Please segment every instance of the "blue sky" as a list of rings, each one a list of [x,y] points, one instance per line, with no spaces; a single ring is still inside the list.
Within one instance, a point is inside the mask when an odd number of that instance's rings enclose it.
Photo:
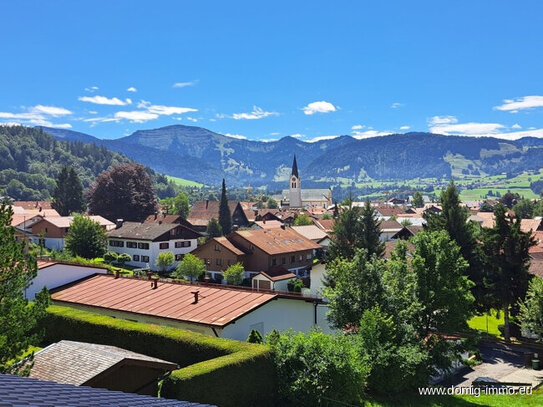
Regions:
[[[1,2],[0,122],[33,125],[53,125],[87,133],[103,138],[118,138],[138,130],[177,124],[201,126],[217,132],[250,139],[270,140],[292,135],[306,141],[346,134],[361,138],[396,132],[431,131],[441,133],[516,138],[527,135],[543,137],[543,4],[539,1],[378,1],[247,2],[175,1],[29,1]]]

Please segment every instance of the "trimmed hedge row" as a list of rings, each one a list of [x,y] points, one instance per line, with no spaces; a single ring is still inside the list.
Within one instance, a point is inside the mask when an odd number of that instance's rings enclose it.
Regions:
[[[235,406],[273,405],[276,383],[270,348],[266,346],[212,337],[201,334],[179,329],[130,321],[60,306],[53,305],[48,308],[47,315],[41,324],[45,331],[44,343],[49,344],[63,339],[96,343],[115,346],[178,363],[183,368],[173,371],[171,375],[164,380],[161,391],[162,397],[214,404],[224,407]]]

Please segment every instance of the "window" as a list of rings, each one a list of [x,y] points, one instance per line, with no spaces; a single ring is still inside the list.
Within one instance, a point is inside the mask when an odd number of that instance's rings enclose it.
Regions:
[[[299,255],[299,259],[298,259],[300,262],[303,261],[303,256],[301,255]]]
[[[216,264],[217,266],[221,266],[222,264],[222,260],[221,258],[217,258],[216,260]]]
[[[145,263],[148,263],[149,261],[149,256],[141,256],[141,261]]]
[[[312,258],[312,254],[310,253],[309,253],[306,255],[306,259],[309,260],[313,259]]]
[[[214,250],[216,251],[220,251],[220,245],[219,244],[215,244],[215,246]]]
[[[189,241],[183,241],[179,242],[175,242],[175,246],[176,248],[189,247],[191,246],[191,242]]]
[[[276,258],[273,258],[272,261],[272,266],[274,266],[278,263],[277,262]]]
[[[294,255],[292,256],[291,257],[291,263],[295,263],[296,260]]]
[[[115,247],[124,247],[124,243],[123,241],[111,240],[110,239],[109,244],[110,246]]]
[[[133,261],[139,262],[140,260],[140,256],[138,255],[133,255]]]
[[[159,244],[159,248],[162,250],[164,249],[168,249],[169,248],[169,244],[168,242],[164,242]]]
[[[184,255],[182,254],[176,254],[175,256],[175,260],[178,261],[182,260],[182,259]]]
[[[234,264],[234,260],[229,259],[227,262],[228,266],[233,265]]]
[[[137,242],[126,242],[126,247],[129,248],[137,248]]]
[[[148,250],[149,248],[149,243],[138,243],[138,248],[141,249]]]
[[[283,265],[286,264],[286,258],[284,257],[282,257],[282,263]]]
[[[255,247],[252,243],[250,246],[250,250],[253,251]]]

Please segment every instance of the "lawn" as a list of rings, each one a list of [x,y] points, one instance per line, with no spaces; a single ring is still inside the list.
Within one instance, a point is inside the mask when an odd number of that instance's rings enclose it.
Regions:
[[[166,174],[166,178],[169,180],[167,181],[172,181],[178,185],[180,186],[187,187],[197,187],[199,188],[205,185],[194,181],[193,181],[180,178],[167,175]]]
[[[470,328],[480,331],[487,334],[487,319],[488,321],[488,334],[501,339],[501,335],[498,329],[498,325],[504,324],[503,313],[500,316],[500,318],[497,318],[496,311],[492,310],[491,315],[486,315],[476,316],[469,320],[468,324]]]

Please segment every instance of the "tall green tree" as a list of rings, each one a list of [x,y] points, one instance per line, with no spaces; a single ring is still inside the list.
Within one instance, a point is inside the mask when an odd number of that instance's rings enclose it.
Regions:
[[[221,226],[218,221],[214,218],[212,218],[208,223],[206,231],[207,235],[207,240],[211,239],[214,237],[218,237],[223,235]]]
[[[293,224],[295,226],[313,225],[313,222],[309,216],[305,214],[300,214],[302,215],[297,216],[294,221]]]
[[[180,192],[177,196],[161,200],[161,204],[168,206],[168,214],[176,215],[180,215],[184,219],[188,218],[190,211],[190,205],[188,195],[184,192]]]
[[[417,191],[418,192],[415,192],[413,196],[412,205],[416,208],[420,208],[424,207],[424,201],[423,196],[421,192]]]
[[[160,268],[161,272],[165,272],[174,262],[175,258],[173,253],[169,251],[165,252],[160,252],[155,263],[156,266]]]
[[[25,242],[17,242],[14,229],[11,225],[11,219],[13,215],[12,208],[5,202],[1,202],[0,207],[0,373],[14,372],[7,364],[10,361],[20,358],[30,345],[36,345],[39,341],[39,335],[35,333],[35,328],[39,320],[45,316],[45,310],[49,303],[49,295],[45,289],[36,296],[30,305],[24,294],[25,289],[29,287],[32,280],[37,274],[37,260],[25,254]]]
[[[120,164],[100,174],[96,180],[91,186],[87,192],[88,205],[91,214],[100,215],[110,220],[123,219],[129,221],[141,221],[149,215],[154,213],[156,209],[156,200],[151,179],[147,173],[145,166],[138,164],[132,163],[130,164]]]
[[[69,229],[68,233],[65,238],[65,249],[75,256],[80,256],[89,259],[103,256],[105,254],[107,246],[107,236],[105,230],[101,227],[99,223],[94,221],[85,215],[76,214],[74,217]]]
[[[226,192],[225,178],[222,181],[222,186],[220,202],[219,209],[219,218],[218,220],[222,230],[222,232],[225,236],[231,232],[232,224],[232,215],[228,204],[228,200]]]
[[[197,278],[204,274],[206,270],[205,266],[204,261],[191,253],[187,253],[179,263],[177,266],[175,273],[175,277],[179,278],[183,278],[188,277],[192,281]]]
[[[334,224],[333,233],[328,251],[329,258],[333,259],[341,257],[348,259],[353,259],[357,248],[362,248],[361,240],[362,232],[362,225],[360,221],[361,215],[361,208],[352,205],[352,200],[348,200],[347,207],[342,208]]]
[[[76,213],[83,212],[86,208],[85,201],[83,195],[83,186],[76,172],[73,167],[64,166],[58,175],[56,181],[56,185],[53,197],[52,207],[62,216],[67,216],[74,212]]]
[[[534,215],[535,204],[530,200],[528,199],[524,199],[515,204],[512,209],[517,215],[524,219],[529,219],[533,217]]]
[[[245,271],[243,266],[241,263],[237,263],[230,266],[224,271],[223,275],[227,283],[231,285],[240,285],[244,279],[244,275]]]
[[[543,278],[535,275],[530,281],[528,290],[526,294],[525,300],[520,303],[520,309],[519,318],[522,324],[523,329],[527,330],[531,333],[539,335],[539,341],[543,341]]]
[[[466,327],[466,321],[471,315],[474,298],[470,291],[473,284],[464,273],[468,265],[462,256],[459,246],[448,235],[444,230],[437,232],[422,232],[417,234],[412,241],[415,247],[411,266],[417,281],[417,297],[421,307],[417,318],[416,325],[420,335],[424,337],[432,332],[455,332]]]
[[[378,218],[377,211],[371,205],[369,200],[366,200],[364,207],[361,213],[362,234],[361,239],[361,245],[367,252],[368,258],[375,254],[378,258],[384,256],[385,244],[380,240],[381,228],[380,229],[381,222]]]
[[[482,263],[482,255],[480,246],[477,242],[478,230],[478,226],[473,222],[468,222],[469,213],[467,209],[461,205],[458,191],[453,181],[451,181],[448,187],[441,194],[441,199],[442,213],[434,213],[427,210],[423,216],[427,222],[425,229],[429,231],[446,231],[451,239],[455,241],[460,248],[461,256],[468,262],[468,266],[465,270],[466,276],[476,284],[472,286],[472,293],[475,298],[474,306],[478,311],[488,310],[488,304],[485,304],[485,290],[483,282]]]
[[[536,243],[530,233],[521,232],[521,219],[518,215],[514,218],[508,215],[506,207],[499,203],[495,208],[495,227],[483,229],[483,243],[485,274],[485,279],[488,303],[494,307],[504,312],[504,336],[506,341],[510,342],[510,307],[525,297],[530,277],[528,270],[530,261],[529,250]]]

